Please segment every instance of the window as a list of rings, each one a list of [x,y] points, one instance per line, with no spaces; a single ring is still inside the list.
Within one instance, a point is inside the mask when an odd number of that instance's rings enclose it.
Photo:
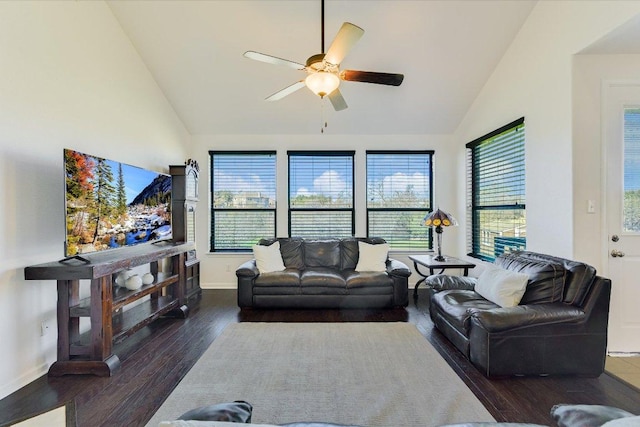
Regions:
[[[431,227],[422,227],[422,220],[427,213],[432,210],[432,151],[367,151],[366,157],[367,165],[367,235],[373,237],[383,237],[393,249],[422,250],[431,248]]]
[[[293,237],[297,236],[310,238],[327,237],[346,237],[354,235],[354,193],[353,188],[354,152],[293,152],[288,152],[289,160],[289,235]]]
[[[212,195],[211,218],[211,234],[210,251],[250,251],[260,238],[276,237],[276,152],[219,152],[211,151],[210,155],[211,159],[211,189]]]
[[[625,232],[640,232],[640,163],[638,159],[640,152],[640,108],[636,107],[626,107],[624,110],[624,193],[623,228]]]
[[[525,140],[524,117],[467,144],[468,223],[472,224],[467,237],[470,256],[491,261],[504,252],[526,249],[525,171]]]

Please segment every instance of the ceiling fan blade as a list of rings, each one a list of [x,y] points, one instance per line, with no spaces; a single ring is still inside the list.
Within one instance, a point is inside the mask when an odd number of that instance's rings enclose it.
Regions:
[[[364,33],[363,29],[355,25],[348,22],[344,22],[326,53],[324,60],[329,63],[335,65],[339,65],[347,54]]]
[[[349,107],[348,106],[339,89],[336,89],[328,95],[330,101],[335,111],[340,111],[345,109]]]
[[[268,55],[253,51],[248,51],[244,53],[245,57],[255,60],[276,65],[282,65],[299,70],[303,70],[307,67],[305,65],[288,60],[269,55]]]
[[[344,70],[340,72],[340,77],[342,80],[349,81],[363,82],[386,85],[396,86],[400,86],[404,78],[404,74],[398,74],[374,72],[350,70]]]
[[[306,86],[304,81],[299,81],[273,94],[266,98],[267,101],[275,101],[279,100],[288,95]]]

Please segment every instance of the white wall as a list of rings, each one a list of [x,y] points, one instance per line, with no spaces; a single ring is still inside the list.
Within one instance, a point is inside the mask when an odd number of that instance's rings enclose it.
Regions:
[[[578,158],[574,159],[572,124],[572,73],[573,55],[640,12],[640,2],[576,1],[542,1],[537,4],[517,36],[455,133],[454,138],[459,147],[459,175],[464,173],[464,144],[520,117],[525,116],[526,146],[527,248],[531,250],[572,258],[583,253],[574,254],[574,234],[593,232],[584,224],[574,231],[574,186],[583,190],[591,183],[574,179],[573,170]],[[464,185],[459,185],[457,194],[464,195]],[[464,201],[460,198],[458,210],[463,209]]]
[[[434,150],[434,204],[457,216],[461,215],[452,208],[457,204],[458,196],[455,192],[459,179],[465,179],[456,174],[456,163],[455,154],[457,150],[449,136],[427,135],[379,136],[318,134],[314,135],[210,135],[192,136],[193,156],[201,166],[201,178],[199,184],[200,201],[197,208],[197,250],[201,265],[202,288],[235,288],[237,281],[234,271],[241,263],[251,258],[251,254],[237,254],[209,253],[210,219],[210,197],[209,150],[244,150],[277,149],[277,233],[279,237],[286,236],[288,231],[288,201],[287,150],[355,150],[355,184],[356,236],[366,236],[366,202],[365,185],[366,179],[365,154],[366,150]],[[450,227],[445,230],[443,241],[444,252],[451,255],[461,253],[457,245],[456,234],[464,234],[464,230],[459,227]],[[394,252],[392,256],[412,266],[405,254]],[[415,283],[418,278],[414,273],[410,282]]]
[[[3,201],[0,214],[0,341],[3,346],[0,368],[0,398],[42,375],[56,358],[56,284],[52,281],[24,281],[24,266],[62,259],[64,235],[63,151],[65,147],[155,170],[167,172],[169,164],[182,163],[187,156],[190,137],[104,2],[0,2],[0,186]],[[41,338],[40,325],[43,320],[51,321],[54,330]]]
[[[602,222],[605,202],[605,190],[602,186],[603,150],[601,114],[602,110],[602,82],[615,81],[640,81],[640,55],[578,55],[574,57],[573,72],[573,103],[574,107],[573,126],[573,153],[575,166],[573,179],[574,183],[574,237],[575,257],[594,265],[603,275],[607,275],[606,250],[607,244]],[[595,200],[596,212],[592,214],[587,213],[587,200]]]

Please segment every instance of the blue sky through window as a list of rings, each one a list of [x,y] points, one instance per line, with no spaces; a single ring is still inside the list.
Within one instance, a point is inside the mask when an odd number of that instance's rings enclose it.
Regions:
[[[640,189],[640,108],[637,107],[633,108],[626,108],[624,115],[624,187],[625,191],[632,191]]]
[[[384,195],[385,198],[410,190],[415,194],[418,199],[428,200],[430,188],[429,177],[429,165],[430,155],[412,153],[407,155],[399,154],[369,154],[367,157],[367,179],[369,187],[368,199],[372,202],[372,197],[376,198]],[[382,195],[372,191],[374,188],[382,192]]]

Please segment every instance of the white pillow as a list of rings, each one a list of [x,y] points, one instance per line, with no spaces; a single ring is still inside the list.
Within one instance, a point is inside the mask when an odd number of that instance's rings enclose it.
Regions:
[[[365,271],[374,272],[386,272],[386,261],[388,257],[389,245],[388,243],[380,244],[370,244],[360,241],[358,242],[359,252],[359,259],[357,264],[355,270],[361,272]]]
[[[626,417],[620,418],[606,422],[600,427],[635,427],[640,426],[640,416],[636,416],[632,417]]]
[[[285,268],[280,250],[280,243],[277,241],[268,246],[260,245],[253,245],[253,251],[257,267],[260,273],[276,272],[285,270]]]
[[[499,268],[489,264],[480,275],[475,286],[474,290],[479,294],[488,300],[502,307],[513,307],[518,305],[525,292],[528,281],[528,275]]]

